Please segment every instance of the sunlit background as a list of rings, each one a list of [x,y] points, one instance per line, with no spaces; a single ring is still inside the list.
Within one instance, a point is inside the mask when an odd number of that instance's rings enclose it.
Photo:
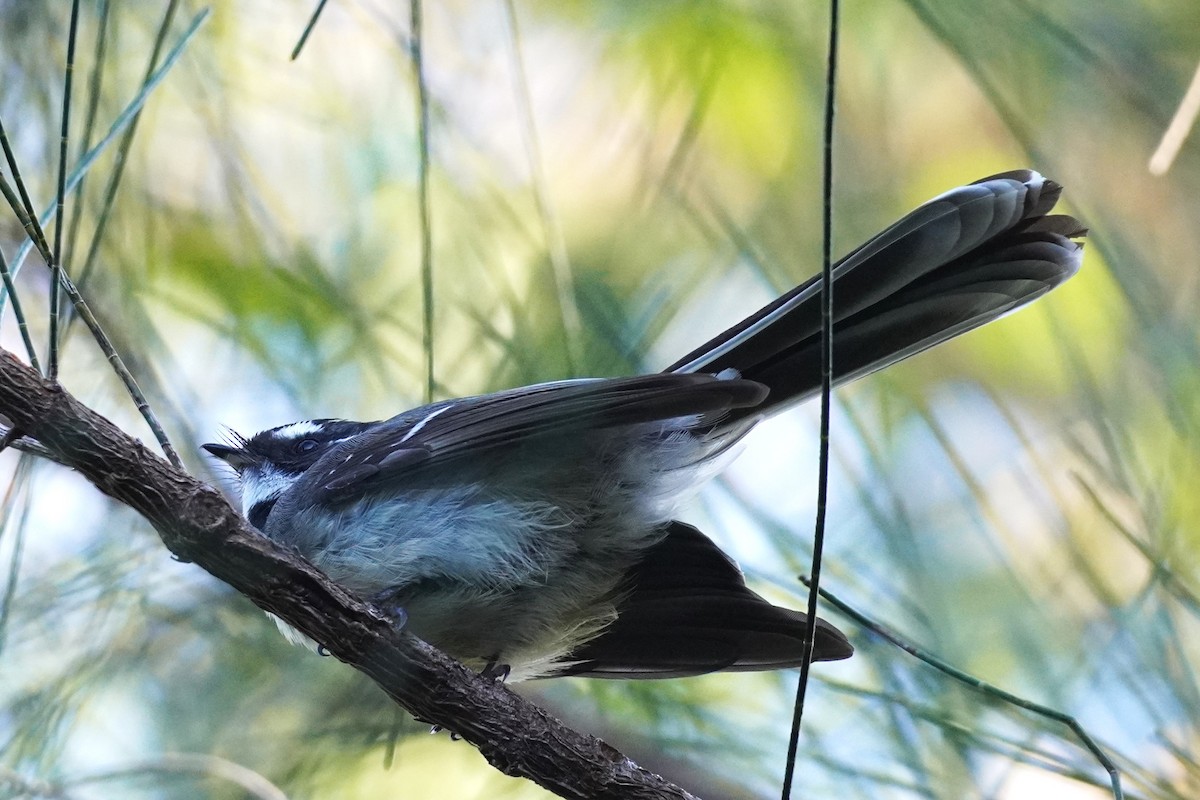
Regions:
[[[930,1],[844,3],[835,161],[835,253],[843,253],[924,199],[993,172],[1029,165],[1065,184],[1065,207],[1093,228],[1083,270],[1071,283],[1022,312],[838,392],[834,408],[832,498],[823,584],[847,603],[978,679],[1074,717],[1120,767],[1130,797],[1200,797],[1200,569],[1200,342],[1200,131],[1162,177],[1146,166],[1200,63],[1200,6],[1194,0]],[[428,94],[435,398],[477,393],[541,380],[657,370],[819,268],[821,127],[827,9],[823,3],[770,0],[442,0],[424,3],[423,54]],[[308,417],[384,418],[423,401],[426,391],[418,188],[420,149],[408,3],[332,0],[297,61],[288,58],[316,3],[216,2],[193,36],[185,38],[203,4],[88,0],[81,19],[71,120],[73,167],[139,95],[168,11],[158,63],[171,65],[150,92],[141,117],[103,144],[67,214],[67,263],[193,471],[235,489],[197,448],[229,427],[245,433]],[[470,746],[416,724],[352,669],[288,645],[254,606],[195,567],[174,562],[148,525],[64,469],[9,452],[0,457],[0,796],[92,798],[290,797],[539,798],[546,792],[493,771]],[[827,609],[859,649],[852,661],[817,666],[800,747],[797,796],[852,798],[1104,798],[1108,775],[1066,725],[970,690]],[[516,689],[706,799],[778,796],[796,675],[791,672],[637,683],[560,680]],[[801,608],[813,534],[817,410],[803,406],[763,425],[735,465],[682,512],[739,559],[757,587],[779,602]],[[0,114],[37,207],[53,200],[69,4],[0,0]],[[71,392],[139,436],[150,436],[82,325],[71,325],[62,378]],[[47,272],[33,256],[17,277],[35,341],[45,345]],[[8,211],[0,216],[0,249],[11,265],[24,233]],[[8,304],[0,342],[23,353]]]

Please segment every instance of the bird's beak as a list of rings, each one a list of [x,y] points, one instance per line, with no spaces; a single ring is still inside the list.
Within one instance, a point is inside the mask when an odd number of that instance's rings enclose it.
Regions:
[[[239,472],[255,460],[243,449],[237,447],[216,443],[207,443],[200,446],[208,453],[224,461]]]

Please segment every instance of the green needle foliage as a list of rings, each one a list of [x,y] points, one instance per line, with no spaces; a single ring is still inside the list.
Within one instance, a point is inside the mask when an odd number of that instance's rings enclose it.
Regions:
[[[431,354],[434,397],[466,395],[554,378],[653,371],[819,269],[824,6],[762,1],[423,3],[420,43],[427,123],[421,126],[408,4],[250,4],[108,0],[82,4],[75,55],[63,262],[186,464],[231,488],[196,449],[227,425],[244,433],[305,417],[383,418],[423,401]],[[1200,61],[1200,7],[1193,0],[843,4],[834,194],[835,255],[843,253],[934,193],[1003,169],[1030,165],[1066,185],[1065,204],[1091,227],[1083,270],[1067,285],[1023,312],[838,392],[834,405],[831,504],[822,584],[859,614],[977,680],[1071,717],[1118,766],[1127,798],[1200,797],[1200,344],[1195,309],[1200,306],[1200,132],[1193,133],[1163,177],[1146,168]],[[0,797],[545,797],[541,789],[495,774],[471,748],[409,720],[357,673],[288,645],[254,607],[191,566],[174,563],[145,523],[59,467],[8,449],[0,463]],[[1106,770],[1063,722],[960,682],[827,606],[859,648],[853,661],[816,667],[802,734],[796,796],[852,798],[1112,797]],[[747,674],[650,683],[563,681],[517,687],[704,798],[777,797],[796,676]],[[730,549],[765,594],[799,609],[812,534],[817,412],[806,407],[772,421],[683,515]],[[0,119],[36,213],[53,209],[70,4],[0,1]],[[150,443],[153,437],[84,325],[61,324],[60,378],[68,389]],[[12,271],[25,329],[42,354],[48,341],[49,274],[7,204],[0,216],[0,253]],[[13,303],[4,302],[0,345],[24,353]],[[422,181],[427,181],[428,274],[423,269]]]

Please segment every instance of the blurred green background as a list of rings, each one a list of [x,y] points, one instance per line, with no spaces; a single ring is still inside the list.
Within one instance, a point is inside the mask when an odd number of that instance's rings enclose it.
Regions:
[[[934,193],[995,172],[1029,165],[1067,185],[1065,206],[1093,228],[1080,276],[1029,309],[838,392],[833,415],[834,468],[824,585],[854,606],[979,678],[1075,716],[1122,767],[1130,797],[1199,797],[1200,403],[1196,310],[1200,281],[1200,132],[1190,137],[1167,175],[1151,176],[1146,165],[1200,62],[1200,6],[1193,0],[921,1],[844,4],[835,168],[835,252],[843,253]],[[539,380],[656,370],[819,268],[821,119],[826,13],[824,4],[743,0],[444,1],[426,3],[421,41],[428,83],[436,397],[483,392]],[[385,418],[424,399],[416,99],[407,3],[334,0],[297,61],[288,58],[314,4],[218,2],[148,101],[129,149],[107,143],[68,210],[67,261],[192,469],[234,488],[196,449],[227,426],[246,433],[304,417]],[[414,723],[350,668],[287,645],[260,611],[195,567],[175,563],[146,524],[65,470],[9,452],[0,457],[0,796],[92,798],[288,797],[537,798],[547,793],[494,772],[469,746]],[[1108,777],[1063,726],[965,689],[830,612],[859,648],[853,661],[817,667],[802,735],[797,796],[853,798],[1105,798]],[[571,679],[516,688],[705,798],[776,797],[783,766],[795,673],[629,684]],[[683,513],[730,551],[771,598],[800,608],[810,552],[816,469],[816,408],[803,407],[764,424],[739,461]],[[0,113],[36,204],[52,201],[69,4],[0,0]],[[84,2],[72,104],[72,157],[98,142],[140,89],[168,3]],[[70,391],[140,436],[148,434],[81,325],[71,326],[62,375]],[[36,341],[45,344],[46,270],[29,262],[17,280]],[[182,1],[165,29],[171,49],[203,6]],[[10,261],[24,234],[11,214],[0,215],[0,247]],[[18,353],[21,344],[6,306],[1,342]]]

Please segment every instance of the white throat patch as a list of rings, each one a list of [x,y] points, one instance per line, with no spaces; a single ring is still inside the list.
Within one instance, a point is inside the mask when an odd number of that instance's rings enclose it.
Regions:
[[[244,515],[249,515],[251,509],[260,503],[278,499],[300,476],[291,476],[269,465],[254,465],[246,468],[241,475],[242,510]]]

